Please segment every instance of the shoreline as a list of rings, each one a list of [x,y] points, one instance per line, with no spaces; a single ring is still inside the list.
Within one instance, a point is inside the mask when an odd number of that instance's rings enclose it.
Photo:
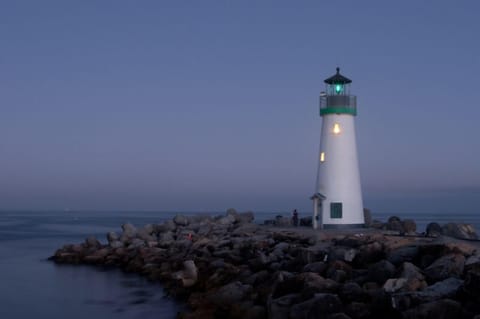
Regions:
[[[188,306],[187,311],[178,314],[177,318],[316,318],[320,312],[327,318],[372,318],[389,316],[393,318],[442,318],[435,314],[439,308],[460,318],[471,318],[480,312],[480,251],[480,242],[455,239],[441,235],[443,227],[427,227],[426,234],[436,236],[428,237],[417,234],[412,224],[393,217],[387,223],[371,222],[373,227],[351,230],[314,230],[310,228],[281,225],[258,225],[253,223],[253,213],[239,213],[229,209],[225,215],[213,217],[204,215],[187,217],[179,215],[161,224],[150,224],[140,229],[130,224],[123,224],[121,234],[107,233],[108,244],[104,245],[91,236],[83,244],[66,245],[49,258],[57,263],[80,264],[116,267],[145,276],[151,280],[162,283],[169,294]],[[399,226],[405,225],[410,227],[407,232]]]

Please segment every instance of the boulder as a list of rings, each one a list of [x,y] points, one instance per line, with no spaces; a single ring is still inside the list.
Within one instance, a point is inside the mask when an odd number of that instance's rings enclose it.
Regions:
[[[333,294],[327,294],[322,293],[316,294],[313,298],[298,304],[294,305],[290,310],[288,318],[295,319],[314,319],[319,318],[319,313],[323,316],[328,314],[337,313],[341,311],[342,305],[340,300],[337,295]]]
[[[123,235],[129,238],[131,238],[135,237],[137,233],[137,229],[133,224],[129,223],[126,223],[122,225]]]
[[[242,284],[241,282],[235,281],[221,287],[217,291],[210,295],[209,300],[213,303],[220,306],[231,305],[235,303],[238,303],[245,298],[245,297],[253,288],[249,285]]]
[[[448,254],[441,257],[436,260],[429,266],[424,270],[425,275],[432,281],[439,281],[451,277],[460,277],[464,271],[465,259],[464,255],[458,254]]]
[[[403,312],[403,319],[415,319],[419,318],[426,319],[444,319],[459,318],[457,319],[465,318],[467,315],[464,310],[462,306],[459,302],[449,299],[444,299],[435,301],[419,305],[418,307]]]
[[[371,314],[370,307],[368,304],[361,302],[352,302],[345,307],[345,310],[346,314],[355,319],[369,319],[371,318]]]
[[[327,268],[327,264],[323,262],[319,261],[320,262],[315,262],[307,264],[303,267],[303,272],[311,272],[321,274],[323,274]]]
[[[465,282],[465,291],[476,298],[477,298],[477,301],[480,301],[480,271],[477,269],[473,270],[471,270],[467,272]]]
[[[289,319],[289,316],[291,305],[296,303],[300,300],[300,296],[297,294],[289,294],[275,299],[269,298],[267,302],[268,319]]]
[[[250,211],[246,212],[240,213],[238,213],[235,215],[236,223],[244,224],[247,223],[252,223],[254,220],[254,213]]]
[[[118,240],[114,241],[111,241],[109,244],[109,246],[113,249],[121,248],[124,247],[124,243]]]
[[[405,288],[407,285],[408,279],[404,278],[391,278],[387,280],[383,286],[383,289],[388,293],[393,293],[405,290]]]
[[[358,253],[358,250],[353,248],[345,251],[343,258],[346,262],[352,262]]]
[[[428,302],[445,298],[450,298],[455,297],[464,285],[464,281],[460,279],[454,278],[449,278],[438,282],[420,291],[414,292],[411,296],[418,302]]]
[[[85,240],[85,245],[90,248],[92,248],[99,249],[97,248],[101,247],[101,243],[95,238],[97,237],[91,236]]]
[[[119,239],[119,237],[117,233],[112,231],[113,232],[108,232],[107,235],[107,239],[109,243],[113,242],[114,241],[118,241]]]
[[[217,220],[217,223],[221,225],[231,225],[236,222],[236,219],[234,215],[229,214],[227,215],[222,217]]]
[[[427,225],[425,233],[426,233],[426,236],[431,237],[438,237],[438,236],[442,235],[442,228],[438,223],[434,222],[432,222]]]
[[[278,216],[275,219],[275,226],[282,227],[287,227],[292,226],[292,222],[290,218],[286,217]]]
[[[176,227],[176,223],[172,220],[167,220],[163,223],[158,225],[156,225],[156,232],[159,233],[167,232],[171,231],[175,231],[177,226]]]
[[[348,282],[341,286],[339,290],[339,295],[342,301],[346,303],[348,303],[354,301],[366,301],[367,298],[368,300],[368,296],[361,286],[354,282]]]
[[[188,260],[183,263],[183,270],[176,272],[172,274],[172,278],[176,280],[180,280],[182,283],[183,287],[190,287],[194,285],[197,281],[198,279],[198,270],[193,260]]]
[[[189,220],[186,216],[182,215],[178,214],[180,215],[176,215],[173,219],[173,222],[178,226],[188,226],[189,222]]]
[[[461,239],[478,239],[478,237],[473,226],[474,225],[469,224],[455,223],[448,223],[442,226],[442,234],[448,236]]]
[[[419,250],[418,246],[405,246],[393,250],[388,253],[387,256],[387,260],[393,264],[398,265],[404,262],[410,262],[414,260],[417,256],[419,252]]]
[[[383,260],[371,265],[368,270],[368,281],[376,282],[377,284],[382,285],[390,278],[394,278],[394,277],[396,270],[395,266],[393,264],[386,260]]]
[[[406,234],[415,234],[416,232],[416,224],[414,220],[412,219],[406,219],[402,221],[402,225],[403,229]]]
[[[413,264],[409,262],[404,262],[401,267],[400,272],[400,276],[401,278],[412,279],[417,279],[421,281],[423,281],[425,278],[420,269]]]

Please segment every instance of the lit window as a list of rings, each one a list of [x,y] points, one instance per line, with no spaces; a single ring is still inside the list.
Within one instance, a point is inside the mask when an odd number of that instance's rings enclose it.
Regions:
[[[323,152],[321,152],[320,157],[320,162],[324,162],[325,160],[325,153]]]
[[[340,125],[337,123],[335,123],[333,129],[333,133],[336,134],[340,134],[341,132]]]

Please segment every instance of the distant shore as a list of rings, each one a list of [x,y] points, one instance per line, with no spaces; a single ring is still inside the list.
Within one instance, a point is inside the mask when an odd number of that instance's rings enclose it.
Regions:
[[[429,224],[425,231],[417,232],[415,222],[394,217],[385,222],[368,220],[368,228],[349,230],[315,230],[306,226],[292,227],[288,217],[279,217],[262,225],[255,224],[253,212],[239,213],[232,209],[222,216],[177,216],[160,224],[148,224],[141,228],[128,224],[123,224],[121,233],[107,233],[108,244],[103,244],[93,237],[87,238],[84,243],[67,245],[56,251],[50,259],[57,263],[88,264],[104,267],[119,267],[126,271],[138,273],[163,284],[170,295],[186,303],[188,307],[185,312],[178,314],[178,318],[299,318],[317,318],[320,313],[326,318],[447,318],[443,314],[460,318],[471,318],[480,313],[480,247],[474,228],[466,224]]]

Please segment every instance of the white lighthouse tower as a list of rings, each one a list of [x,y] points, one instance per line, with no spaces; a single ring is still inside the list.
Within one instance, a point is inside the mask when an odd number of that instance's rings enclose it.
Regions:
[[[350,94],[350,86],[351,80],[341,75],[338,67],[336,74],[326,79],[326,91],[320,94],[320,115],[323,119],[321,133],[318,172],[315,194],[311,197],[314,207],[313,228],[333,228],[364,227],[364,221],[363,207],[357,151],[354,120],[357,113],[356,104],[356,96]]]

